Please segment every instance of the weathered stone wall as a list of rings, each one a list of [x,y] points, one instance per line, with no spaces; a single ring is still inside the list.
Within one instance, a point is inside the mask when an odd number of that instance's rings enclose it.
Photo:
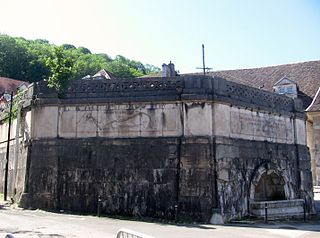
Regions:
[[[214,134],[217,136],[221,136],[229,138],[234,138],[255,141],[266,141],[276,143],[295,144],[294,127],[294,121],[304,121],[301,119],[296,119],[283,115],[267,113],[263,111],[249,110],[248,109],[230,105],[216,103],[214,110],[214,124],[215,130]],[[304,138],[305,136],[302,123],[302,128],[299,132],[299,144],[305,144]]]
[[[320,185],[320,115],[316,115],[318,116],[315,116],[313,122],[314,134],[315,156],[316,174],[318,175],[317,180],[317,185]]]
[[[274,171],[285,180],[285,185],[286,199],[295,199],[301,197],[310,199],[312,189],[312,185],[310,169],[310,163],[304,160],[310,159],[308,152],[303,146],[299,146],[276,143],[252,141],[249,144],[247,140],[224,138],[221,137],[216,139],[216,154],[218,177],[218,188],[219,200],[223,213],[229,218],[238,218],[244,215],[248,215],[250,202],[254,201],[255,195],[254,190],[257,182],[256,178],[262,174],[258,171],[268,172]],[[304,177],[303,181],[299,181],[299,173],[302,173]]]
[[[174,136],[222,136],[241,139],[291,144],[295,143],[305,145],[306,143],[306,130],[305,121],[301,118],[289,117],[285,115],[267,113],[263,111],[255,111],[224,104],[200,101],[192,102],[160,103],[109,103],[93,105],[46,106],[48,107],[38,106],[33,109],[34,115],[37,125],[33,131],[33,138],[81,138],[96,137],[119,138],[151,137]]]
[[[16,201],[19,201],[20,197],[24,190],[26,173],[27,159],[29,148],[28,142],[30,138],[31,130],[31,111],[26,111],[22,112],[22,116],[12,121],[10,136],[9,151],[8,176],[8,188],[7,186],[8,197],[12,198]],[[9,125],[7,121],[3,121],[0,125],[0,187],[0,191],[3,192],[4,190],[5,173],[6,161],[7,149],[8,133]]]
[[[208,137],[198,137],[196,138],[183,138],[181,141],[181,151],[179,167],[179,195],[178,199],[179,211],[179,216],[188,219],[206,221],[210,220],[213,210],[218,207],[216,180],[214,157],[214,147],[212,138]]]
[[[29,179],[29,184],[22,202],[23,207],[38,207],[48,209],[60,209],[87,212],[96,212],[98,196],[101,196],[102,202],[101,212],[108,214],[120,214],[132,216],[152,216],[174,219],[174,206],[179,203],[181,215],[194,220],[208,220],[215,202],[213,198],[214,194],[213,179],[208,140],[182,141],[178,138],[163,138],[154,139],[147,138],[135,139],[53,139],[34,141],[32,145]],[[201,147],[202,153],[198,154]]]
[[[32,114],[31,137],[26,158],[26,185],[20,205],[26,207],[96,212],[98,196],[102,196],[102,213],[141,216],[174,217],[174,207],[178,204],[178,215],[187,219],[208,221],[213,213],[218,211],[227,220],[244,216],[249,214],[250,201],[254,200],[254,189],[263,172],[274,171],[286,182],[284,187],[287,199],[306,198],[311,212],[312,186],[310,167],[310,159],[306,144],[305,116],[302,112],[299,102],[289,98],[229,82],[219,78],[201,77],[178,77],[170,79],[156,79],[105,81],[75,81],[69,86],[63,99],[58,99],[56,93],[41,83],[35,84],[30,116]]]
[[[109,103],[93,105],[80,105],[37,107],[34,108],[34,115],[37,125],[34,129],[33,134],[34,138],[54,138],[58,137],[65,138],[82,138],[97,137],[120,138],[176,136],[182,134],[181,122],[179,119],[181,115],[181,103],[154,104],[152,103],[123,103],[121,104]]]
[[[77,139],[73,140],[54,139],[52,140],[33,142],[32,149],[29,179],[30,185],[27,192],[33,196],[33,201],[38,200],[42,203],[36,205],[47,209],[48,208],[96,212],[98,195],[102,197],[103,205],[102,211],[110,214],[143,215],[151,215],[154,211],[166,213],[175,200],[174,192],[176,179],[176,140],[161,139],[152,141],[148,140],[136,140],[132,139],[122,140]],[[149,201],[156,197],[160,201]]]
[[[308,147],[309,147],[312,160],[312,164],[314,184],[316,185],[320,185],[320,113],[318,112],[308,112],[309,123],[308,130]]]

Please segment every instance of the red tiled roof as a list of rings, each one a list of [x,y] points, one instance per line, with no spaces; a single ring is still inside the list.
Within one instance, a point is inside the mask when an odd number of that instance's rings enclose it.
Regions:
[[[24,81],[8,78],[4,77],[0,77],[0,95],[1,95],[6,92],[9,93],[12,91],[15,92],[17,91],[17,87],[23,83],[29,84],[29,83]]]
[[[320,60],[316,61],[311,61],[299,63],[281,65],[257,68],[246,69],[226,70],[209,72],[208,75],[221,77],[227,80],[242,84],[247,85],[258,88],[262,88],[268,91],[273,92],[273,87],[276,82],[285,77],[297,83],[298,89],[298,98],[302,99],[304,107],[305,109],[309,106],[316,94],[317,90],[320,86]]]
[[[273,91],[273,85],[282,78],[285,77],[297,83],[299,90],[309,97],[313,98],[315,95],[320,84],[320,60],[316,61],[311,61],[299,63],[265,67],[248,69],[229,70],[217,71],[210,72],[207,74],[214,76],[218,76],[226,79],[232,81],[259,88],[263,87],[264,90]]]

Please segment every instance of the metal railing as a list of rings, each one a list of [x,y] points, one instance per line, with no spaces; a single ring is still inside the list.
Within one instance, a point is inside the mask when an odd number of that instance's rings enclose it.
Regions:
[[[118,231],[116,237],[117,238],[153,238],[155,237],[144,234],[131,230],[123,228],[119,230]]]

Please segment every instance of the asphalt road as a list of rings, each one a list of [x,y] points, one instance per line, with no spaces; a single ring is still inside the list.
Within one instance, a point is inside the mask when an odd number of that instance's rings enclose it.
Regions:
[[[92,216],[84,216],[52,213],[38,210],[34,211],[27,210],[15,209],[8,207],[2,207],[0,210],[0,238],[5,237],[6,234],[11,233],[17,238],[22,237],[40,237],[44,238],[67,237],[94,237],[115,238],[117,231],[121,228],[125,228],[137,231],[158,238],[176,238],[180,237],[185,238],[197,238],[220,237],[225,238],[230,237],[239,238],[244,237],[248,238],[253,237],[275,237],[279,238],[283,237],[320,238],[320,222],[304,223],[294,223],[286,224],[282,223],[260,224],[243,224],[219,226],[213,225],[202,225],[198,224],[180,225],[153,223],[123,220],[107,218],[100,218]]]

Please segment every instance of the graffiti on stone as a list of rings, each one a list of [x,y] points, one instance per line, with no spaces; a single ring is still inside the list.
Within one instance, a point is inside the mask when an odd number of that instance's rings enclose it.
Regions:
[[[150,115],[146,114],[147,113],[136,112],[130,115],[125,111],[121,113],[118,112],[118,119],[110,122],[106,124],[106,126],[110,126],[113,128],[124,128],[132,130],[138,130],[147,128],[149,124],[150,120]]]
[[[272,116],[262,116],[237,112],[231,112],[231,132],[234,134],[239,134],[269,138],[277,137],[279,139],[287,139],[288,135],[286,127],[286,120]]]

